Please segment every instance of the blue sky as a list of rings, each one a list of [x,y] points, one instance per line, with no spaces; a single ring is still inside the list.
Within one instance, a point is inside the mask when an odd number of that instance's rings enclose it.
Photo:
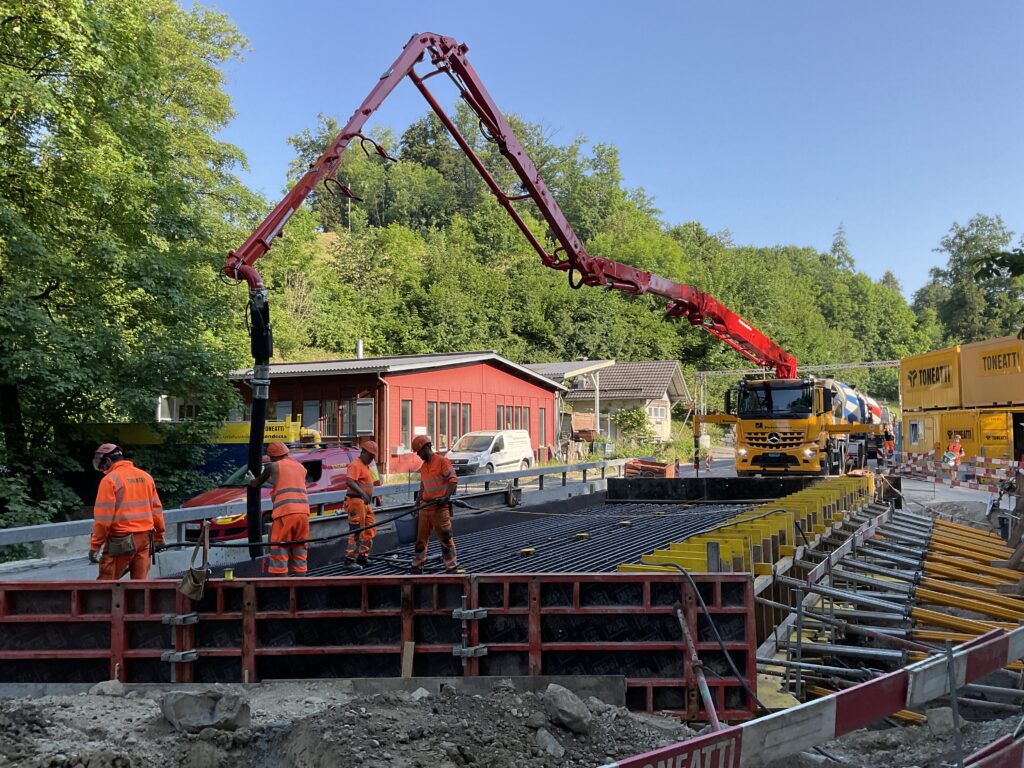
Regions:
[[[671,224],[696,219],[712,230],[730,230],[735,244],[798,244],[827,250],[841,221],[859,268],[876,278],[894,270],[908,295],[927,280],[928,269],[944,260],[932,250],[954,221],[964,223],[976,213],[1000,214],[1014,231],[1024,230],[1024,152],[1021,145],[1024,4],[1016,0],[970,2],[677,2],[565,1],[344,3],[321,0],[220,0],[208,3],[229,14],[252,44],[243,61],[227,65],[228,88],[238,115],[222,136],[246,151],[251,168],[244,180],[276,201],[293,155],[287,137],[315,124],[319,112],[347,119],[414,31],[448,34],[470,45],[470,59],[499,107],[545,125],[559,142],[579,135],[618,146],[626,185],[646,189]],[[428,108],[408,81],[394,92],[372,121],[401,130]],[[454,101],[451,90],[434,79],[448,106]]]

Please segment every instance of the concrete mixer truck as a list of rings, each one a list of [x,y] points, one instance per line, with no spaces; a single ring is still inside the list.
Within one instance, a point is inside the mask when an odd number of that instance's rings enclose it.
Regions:
[[[735,465],[738,476],[785,474],[818,475],[842,474],[851,468],[861,467],[873,455],[875,446],[874,436],[880,434],[885,412],[877,402],[843,383],[830,378],[806,377],[802,378],[747,378],[726,392],[726,413],[701,416],[701,422],[736,424]]]

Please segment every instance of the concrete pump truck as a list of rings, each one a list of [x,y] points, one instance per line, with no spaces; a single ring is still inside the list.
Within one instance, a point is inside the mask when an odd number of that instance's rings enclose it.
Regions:
[[[792,391],[801,392],[796,399],[809,400],[814,412],[827,410],[827,400],[799,389],[806,386],[796,379],[797,360],[734,312],[703,291],[621,263],[588,254],[535,167],[468,60],[468,46],[444,35],[424,33],[413,35],[327,148],[239,248],[229,254],[222,271],[228,277],[247,284],[249,291],[247,316],[254,367],[251,379],[252,399],[248,463],[253,474],[260,474],[270,377],[269,362],[273,349],[268,294],[255,263],[268,252],[290,218],[316,186],[352,198],[353,192],[335,178],[345,151],[352,141],[390,161],[387,151],[362,132],[365,123],[398,84],[407,77],[424,98],[547,267],[566,272],[571,287],[598,286],[634,294],[655,294],[668,300],[665,318],[683,318],[707,331],[758,365],[774,368],[776,377],[767,387],[782,398]],[[519,180],[517,189],[505,191],[425,84],[427,80],[438,75],[454,84],[458,94],[477,115],[482,133],[497,148]],[[546,222],[554,247],[538,238],[515,208],[519,201],[533,203]],[[250,489],[247,500],[249,542],[260,542],[260,490]],[[416,72],[416,65],[426,62],[425,72]],[[249,554],[258,557],[258,547],[252,546]]]

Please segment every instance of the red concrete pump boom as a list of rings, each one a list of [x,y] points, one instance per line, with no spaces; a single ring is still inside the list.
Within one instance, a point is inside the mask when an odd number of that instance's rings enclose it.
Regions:
[[[386,151],[361,132],[363,125],[400,81],[408,76],[547,266],[568,273],[570,286],[603,286],[633,294],[651,293],[668,299],[666,318],[685,317],[760,366],[773,367],[779,378],[796,378],[797,360],[713,297],[697,289],[636,268],[587,253],[535,167],[467,59],[468,47],[449,37],[426,33],[414,35],[326,150],[240,247],[230,253],[223,270],[228,277],[247,281],[250,290],[249,319],[254,366],[249,465],[254,474],[260,474],[272,343],[267,295],[262,279],[254,265],[270,248],[291,216],[319,183],[351,198],[352,192],[334,178],[346,148],[354,139],[389,160]],[[501,187],[424,83],[438,74],[447,75],[479,119],[485,137],[494,143],[520,179],[523,193],[510,194]],[[559,245],[551,253],[531,231],[513,204],[521,199],[534,201]],[[248,500],[249,542],[260,542],[259,490],[251,488]],[[433,69],[422,76],[413,69],[428,53]],[[260,550],[255,545],[250,551],[255,558]]]
[[[700,326],[758,365],[774,368],[779,378],[795,378],[796,360],[735,313],[704,292],[631,266],[587,253],[505,119],[468,61],[467,46],[447,37],[428,33],[415,35],[327,149],[239,249],[231,253],[224,269],[226,275],[245,279],[252,290],[262,290],[262,281],[253,264],[267,252],[291,215],[320,182],[331,183],[341,194],[352,194],[332,178],[348,145],[354,139],[370,143],[379,154],[386,157],[385,151],[360,133],[364,123],[403,78],[408,76],[422,94],[547,266],[579,276],[574,285],[604,286],[634,294],[651,293],[669,299],[666,317],[685,317],[691,324]],[[495,143],[519,177],[525,194],[507,194],[498,184],[424,84],[428,78],[442,73],[450,77],[480,120],[487,137]],[[524,199],[533,199],[560,245],[550,254],[519,215],[512,203]],[[434,70],[420,77],[413,66],[423,59],[424,53],[429,53]]]

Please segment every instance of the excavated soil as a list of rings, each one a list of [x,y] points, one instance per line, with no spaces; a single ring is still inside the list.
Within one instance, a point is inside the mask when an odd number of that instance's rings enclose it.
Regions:
[[[883,730],[862,730],[821,746],[822,752],[808,752],[787,760],[774,762],[765,768],[808,768],[820,766],[844,766],[852,768],[951,768],[957,765],[955,735],[951,729],[936,733],[927,726],[890,727]],[[980,721],[964,721],[961,728],[962,747],[964,756],[1015,730],[1021,718],[1015,715],[1009,718]]]
[[[260,768],[448,768],[466,766],[493,768],[580,768],[594,766],[688,738],[694,733],[674,718],[631,713],[591,698],[585,703],[593,718],[585,734],[574,733],[549,720],[541,694],[523,693],[500,681],[487,696],[461,694],[447,687],[437,695],[391,693],[357,697],[346,692],[343,683],[315,682],[244,690],[252,710],[252,727],[232,732],[207,729],[196,735],[177,733],[159,712],[159,693],[129,692],[127,696],[56,696],[0,702],[0,765],[24,768],[139,768],[256,766]]]

